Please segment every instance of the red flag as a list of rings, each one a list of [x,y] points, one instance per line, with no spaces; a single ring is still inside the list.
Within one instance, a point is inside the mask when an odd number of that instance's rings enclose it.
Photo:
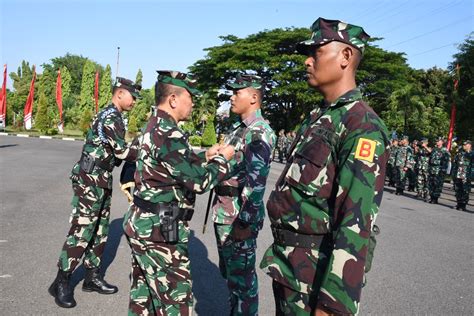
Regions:
[[[25,105],[24,112],[24,125],[27,130],[31,129],[32,125],[32,112],[33,108],[34,92],[34,85],[36,77],[35,67],[33,64],[33,75],[27,100]]]
[[[0,127],[5,129],[6,125],[6,101],[7,97],[6,92],[7,70],[7,66],[5,63],[4,68],[4,76],[1,93],[0,94]]]
[[[58,108],[60,118],[60,122],[59,123],[58,128],[61,133],[63,132],[63,128],[62,111],[63,111],[62,104],[62,85],[60,69],[59,71],[58,69],[58,73],[56,85],[56,100]]]
[[[94,93],[96,109],[96,114],[98,111],[98,90],[99,78],[99,74],[97,70],[95,78],[95,89]]]

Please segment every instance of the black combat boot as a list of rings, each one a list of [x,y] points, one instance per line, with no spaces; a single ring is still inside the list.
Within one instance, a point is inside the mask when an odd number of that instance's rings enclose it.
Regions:
[[[466,211],[466,204],[464,203],[460,203],[459,206],[459,210],[464,211]]]
[[[119,290],[116,286],[108,284],[103,278],[100,273],[98,268],[93,268],[91,269],[86,269],[85,279],[83,283],[82,290],[87,292],[91,292],[95,291],[101,294],[114,294]]]
[[[432,197],[429,202],[431,204],[438,204],[438,198],[436,198]]]
[[[459,210],[460,208],[460,203],[457,203],[455,208],[457,209],[455,210]]]
[[[66,272],[59,270],[55,280],[53,282],[47,291],[55,298],[55,303],[59,306],[65,308],[72,308],[76,306],[76,301],[74,300],[73,291],[70,284],[70,278],[71,274],[70,272]]]

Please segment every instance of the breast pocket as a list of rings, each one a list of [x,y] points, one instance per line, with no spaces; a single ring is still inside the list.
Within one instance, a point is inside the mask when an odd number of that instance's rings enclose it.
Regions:
[[[319,138],[314,138],[295,151],[294,155],[294,159],[285,177],[287,184],[301,191],[307,195],[312,196],[317,195],[323,185],[328,183],[328,176],[327,167],[331,160],[331,147],[323,138],[317,137]]]

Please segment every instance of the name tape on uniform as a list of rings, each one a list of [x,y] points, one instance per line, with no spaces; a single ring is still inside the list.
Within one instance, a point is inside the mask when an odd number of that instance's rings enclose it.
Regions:
[[[372,140],[364,138],[360,138],[358,142],[358,143],[355,154],[355,159],[364,160],[369,162],[373,162],[374,154],[375,154],[376,142]]]

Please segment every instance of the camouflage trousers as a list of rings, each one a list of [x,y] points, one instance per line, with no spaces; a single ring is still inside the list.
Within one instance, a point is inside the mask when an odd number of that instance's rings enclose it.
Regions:
[[[131,282],[129,308],[128,315],[191,315],[193,303],[192,286],[187,242],[172,244],[137,239],[127,236],[128,243],[131,248],[132,254]]]
[[[460,179],[454,179],[454,184],[456,200],[458,204],[463,204],[467,205],[467,204],[469,200],[469,196],[471,187],[471,183],[468,181],[464,181]]]
[[[389,183],[388,184],[389,186],[393,186],[394,185],[394,181],[393,170],[394,168],[392,164],[387,164],[386,167],[386,175],[388,179]]]
[[[432,198],[438,198],[441,194],[443,186],[444,180],[444,173],[440,173],[436,174],[430,173],[428,177],[428,187],[429,193]]]
[[[219,268],[222,275],[226,280],[229,291],[229,302],[231,311],[230,315],[258,315],[258,281],[255,267],[256,261],[256,241],[258,233],[257,225],[251,225],[252,237],[243,241],[233,241],[230,236],[232,229],[232,225],[214,223],[214,228],[219,257]]]
[[[95,186],[86,185],[73,181],[72,185],[74,193],[73,198],[71,203],[73,207],[72,213],[70,219],[71,226],[61,252],[58,263],[58,267],[63,271],[71,272],[75,270],[81,259],[84,255],[83,263],[86,268],[97,268],[100,266],[102,257],[107,239],[109,227],[111,196],[112,190],[102,188]]]
[[[408,190],[410,191],[414,191],[416,187],[417,175],[417,174],[414,170],[410,169],[408,169],[407,172],[408,186]]]
[[[314,295],[310,294],[303,293],[295,291],[275,281],[274,280],[272,284],[275,303],[276,316],[286,316],[290,315],[307,316],[313,315],[316,304],[316,292]]]
[[[406,176],[407,172],[402,169],[404,168],[396,167],[395,168],[395,187],[399,190],[403,191],[405,189],[406,181]]]
[[[417,176],[417,187],[416,185],[417,191],[418,193],[424,196],[427,196],[428,194],[428,173],[427,171],[419,170]]]

